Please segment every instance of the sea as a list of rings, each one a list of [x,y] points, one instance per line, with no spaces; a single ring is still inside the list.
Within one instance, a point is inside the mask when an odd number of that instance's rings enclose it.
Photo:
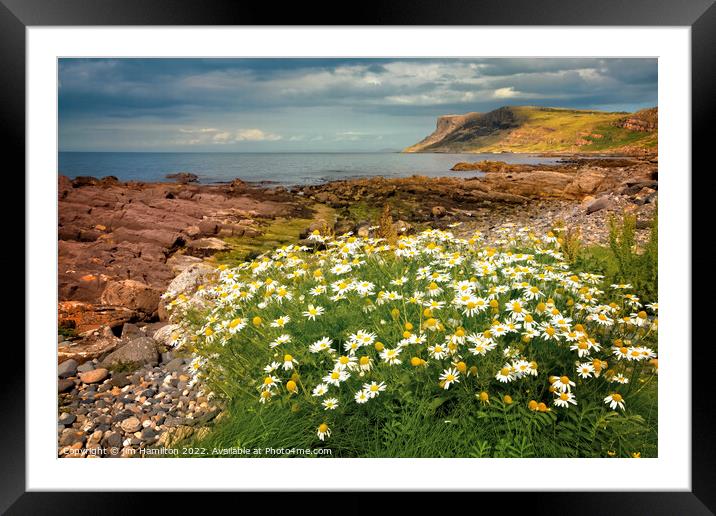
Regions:
[[[450,170],[457,162],[475,162],[485,160],[498,160],[513,164],[548,164],[557,162],[561,158],[524,154],[487,154],[401,153],[394,152],[372,153],[207,153],[169,152],[60,152],[58,158],[58,172],[71,178],[79,176],[114,176],[123,181],[135,181],[154,182],[169,181],[165,175],[178,172],[189,172],[197,175],[200,183],[216,183],[229,182],[236,178],[249,182],[280,186],[288,186],[318,184],[335,180],[379,176],[394,178],[421,175],[433,177],[473,177],[482,175],[480,171],[454,172]]]

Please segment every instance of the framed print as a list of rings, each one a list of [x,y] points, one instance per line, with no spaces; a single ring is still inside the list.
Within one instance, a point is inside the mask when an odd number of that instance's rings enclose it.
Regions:
[[[135,506],[122,491],[449,491],[514,492],[544,508],[570,504],[588,515],[611,503],[632,514],[712,513],[713,449],[709,442],[708,360],[704,346],[693,345],[691,243],[691,169],[704,159],[712,108],[715,10],[711,2],[614,4],[445,3],[436,11],[420,5],[360,8],[348,22],[308,20],[288,10],[274,16],[255,6],[101,3],[2,0],[2,96],[8,152],[25,164],[27,239],[25,357],[16,357],[7,387],[2,509],[11,514],[65,512],[67,500],[104,498],[118,509]]]

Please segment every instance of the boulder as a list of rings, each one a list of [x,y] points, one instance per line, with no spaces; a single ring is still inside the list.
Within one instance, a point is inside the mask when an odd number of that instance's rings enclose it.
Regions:
[[[77,367],[77,371],[78,373],[82,373],[94,370],[96,365],[94,360],[90,361],[89,361],[82,364]]]
[[[589,214],[605,209],[608,209],[612,204],[610,199],[606,196],[602,196],[589,203],[586,208],[586,213]]]
[[[156,313],[161,295],[160,290],[135,280],[110,281],[101,296],[101,302],[110,305],[123,306],[141,313],[147,316],[150,316]]]
[[[643,205],[654,201],[657,197],[657,191],[649,187],[643,187],[633,196],[632,200],[635,204],[639,205]]]
[[[74,386],[75,385],[73,381],[65,378],[66,379],[59,379],[58,382],[58,393],[63,393],[71,390]]]
[[[180,274],[171,281],[167,288],[167,291],[171,297],[175,297],[180,294],[184,294],[188,296],[194,292],[198,287],[206,282],[208,276],[216,270],[210,265],[202,262],[189,266]]]
[[[247,183],[240,179],[236,178],[231,182],[229,186],[229,190],[233,193],[243,193],[247,191],[249,187]]]
[[[603,170],[588,169],[578,172],[573,181],[565,187],[565,194],[568,196],[577,197],[598,192],[600,187],[604,181],[607,174]]]
[[[165,178],[174,180],[179,183],[185,184],[187,183],[198,182],[199,177],[195,174],[187,172],[178,172],[176,173],[166,174]]]
[[[364,238],[368,238],[370,235],[370,226],[367,224],[361,224],[357,227],[356,231],[356,235],[359,237]]]
[[[332,205],[337,205],[340,201],[338,197],[334,194],[330,192],[318,192],[314,197],[316,201],[327,204]]]
[[[144,336],[144,334],[137,325],[130,323],[125,323],[122,328],[121,337],[122,340],[127,341],[131,340],[131,339],[139,337]]]
[[[403,220],[399,220],[393,223],[393,227],[398,235],[408,234],[413,231],[413,225]]]
[[[67,378],[73,376],[77,373],[77,368],[78,364],[76,360],[70,359],[59,364],[58,369],[58,378]]]
[[[58,359],[61,363],[72,358],[81,364],[97,358],[106,353],[114,351],[119,345],[121,341],[113,333],[109,326],[103,326],[80,340],[64,345],[58,346]]]
[[[166,297],[161,299],[159,305],[158,314],[160,321],[165,321],[169,318],[169,314],[167,310],[167,303],[182,293],[189,298],[197,290],[199,286],[204,284],[208,278],[215,270],[213,267],[203,262],[188,267],[171,282],[167,288]]]
[[[213,220],[204,219],[199,222],[197,226],[200,230],[200,234],[211,235],[218,233],[220,225],[217,221]]]
[[[155,341],[147,337],[141,337],[131,341],[108,355],[102,362],[102,366],[108,368],[114,368],[121,366],[139,367],[143,365],[158,365],[159,357]]]
[[[330,224],[323,218],[319,218],[312,221],[307,228],[300,233],[299,238],[301,239],[305,239],[315,231],[317,231],[322,235],[328,235],[334,231],[334,225]]]
[[[185,270],[192,265],[204,262],[201,258],[186,255],[182,254],[175,254],[167,259],[166,263],[176,275],[180,274]]]
[[[176,324],[168,324],[157,330],[154,334],[153,339],[160,345],[162,345],[167,348],[171,348],[174,346],[172,342],[172,336],[175,332],[179,331],[181,327]]]
[[[188,236],[192,238],[199,236],[201,234],[201,230],[198,225],[194,225],[187,227],[184,231],[187,235]]]
[[[335,224],[334,230],[335,236],[339,236],[353,231],[355,227],[355,223],[351,220],[347,219],[341,219]]]
[[[98,383],[101,382],[107,378],[110,372],[105,368],[98,368],[82,373],[80,373],[79,377],[82,382],[86,384]]]
[[[437,205],[439,206],[436,206],[432,207],[431,212],[434,217],[444,217],[447,213],[447,209],[442,206]]]

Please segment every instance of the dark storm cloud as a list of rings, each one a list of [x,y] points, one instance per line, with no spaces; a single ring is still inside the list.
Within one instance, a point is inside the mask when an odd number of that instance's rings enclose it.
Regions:
[[[308,141],[317,142],[310,148],[337,149],[370,148],[371,134],[377,146],[401,148],[428,134],[440,114],[490,110],[501,106],[525,104],[592,109],[632,110],[657,104],[657,61],[653,59],[531,59],[61,59],[59,69],[59,101],[60,143],[62,149],[177,149],[189,146],[201,150],[221,145],[223,150],[264,149],[291,149]],[[347,142],[342,134],[368,135]]]

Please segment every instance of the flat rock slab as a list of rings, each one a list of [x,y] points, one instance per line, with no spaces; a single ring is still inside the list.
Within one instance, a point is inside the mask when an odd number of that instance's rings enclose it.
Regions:
[[[73,342],[69,344],[58,347],[58,360],[60,363],[72,359],[81,364],[99,357],[106,353],[112,352],[118,347],[120,340],[112,332],[108,326],[104,326],[81,340]]]
[[[158,289],[134,280],[110,281],[101,296],[101,302],[108,305],[120,305],[131,310],[135,310],[149,316],[156,313],[162,292]]]

